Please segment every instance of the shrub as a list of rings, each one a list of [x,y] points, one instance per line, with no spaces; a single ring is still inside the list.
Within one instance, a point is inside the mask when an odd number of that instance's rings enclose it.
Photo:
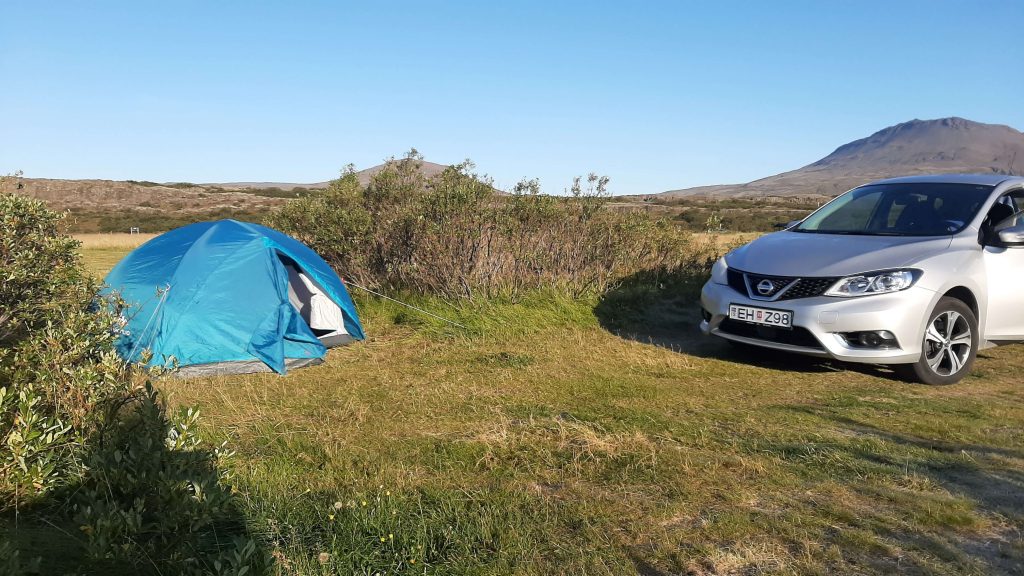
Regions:
[[[97,308],[95,300],[97,285],[82,269],[76,251],[79,243],[61,232],[61,216],[45,208],[41,202],[7,194],[0,196],[0,312],[0,448],[0,493],[37,496],[74,478],[81,468],[81,454],[87,439],[100,426],[100,406],[131,393],[132,386],[127,370],[112,349],[114,318],[105,307]]]
[[[14,507],[22,523],[56,526],[62,536],[74,531],[58,528],[73,525],[79,529],[86,558],[76,558],[72,549],[58,558],[40,558],[7,542],[0,545],[0,569],[10,572],[37,570],[42,563],[52,573],[60,562],[105,573],[127,568],[133,574],[158,565],[174,573],[259,574],[268,566],[267,557],[245,533],[245,525],[235,507],[228,476],[220,465],[229,454],[223,447],[207,448],[197,437],[198,412],[189,409],[171,418],[144,374],[125,364],[113,350],[120,303],[97,301],[97,283],[84,272],[76,252],[78,244],[63,232],[62,216],[46,209],[41,202],[12,195],[0,195],[0,388],[0,513]]]
[[[421,157],[413,151],[403,159],[390,161],[363,187],[350,167],[324,191],[293,200],[270,216],[269,223],[307,243],[333,265],[346,279],[370,286],[463,298],[517,294],[544,286],[574,295],[605,289],[612,282],[643,270],[674,273],[705,268],[710,257],[709,247],[695,244],[690,235],[671,222],[644,213],[607,210],[607,178],[590,175],[585,182],[577,177],[567,197],[543,196],[536,180],[521,182],[510,196],[498,193],[491,180],[474,173],[470,162],[452,166],[430,179],[420,170]]]
[[[666,212],[674,214],[675,222],[686,229],[695,231],[704,230],[712,231],[725,230],[736,232],[770,232],[778,229],[779,225],[795,220],[804,218],[819,207],[827,198],[807,198],[803,197],[781,198],[744,198],[727,197],[714,199],[698,198],[666,199],[654,199],[651,203],[669,207]]]
[[[114,407],[107,426],[91,447],[86,461],[88,472],[70,499],[74,523],[85,536],[86,559],[98,566],[115,566],[136,573],[155,565],[184,574],[261,574],[268,568],[271,559],[246,532],[245,521],[238,508],[225,463],[234,455],[224,444],[210,449],[198,436],[199,411],[185,407],[171,417],[152,386],[147,384],[144,392]]]

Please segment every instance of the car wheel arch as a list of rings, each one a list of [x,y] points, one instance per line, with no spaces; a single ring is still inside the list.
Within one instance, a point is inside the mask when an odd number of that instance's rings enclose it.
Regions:
[[[936,292],[935,297],[929,308],[929,315],[942,297],[948,297],[956,299],[967,305],[974,315],[978,326],[979,336],[984,344],[986,340],[986,320],[987,300],[985,292],[980,287],[963,284],[957,284]],[[927,323],[927,318],[921,328],[924,330]]]
[[[981,317],[980,304],[973,291],[965,286],[956,286],[944,292],[942,296],[952,298],[959,300],[968,306],[974,314],[976,319],[980,321]]]
[[[961,283],[948,285],[939,290],[935,290],[927,307],[927,311],[920,320],[919,333],[923,334],[927,327],[930,316],[943,297],[948,297],[956,299],[964,303],[973,313],[978,325],[979,335],[984,343],[985,337],[985,316],[984,311],[987,303],[984,297],[984,292],[976,286]]]

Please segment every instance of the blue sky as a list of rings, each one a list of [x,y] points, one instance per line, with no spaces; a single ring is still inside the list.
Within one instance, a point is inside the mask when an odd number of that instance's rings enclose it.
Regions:
[[[434,162],[454,163],[470,157],[503,188],[525,177],[538,177],[548,192],[562,191],[573,175],[594,171],[610,176],[615,193],[645,193],[698,185],[747,181],[811,163],[841,144],[902,121],[955,115],[1024,129],[1024,2],[878,1],[844,2],[359,2],[45,2],[0,0],[0,174],[19,169],[31,177],[132,179],[162,181],[316,181],[332,178],[349,161],[362,169],[415,146]]]

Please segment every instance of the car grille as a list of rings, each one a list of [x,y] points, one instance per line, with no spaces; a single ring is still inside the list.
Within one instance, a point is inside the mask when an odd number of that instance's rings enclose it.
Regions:
[[[838,278],[800,278],[797,283],[784,293],[779,299],[782,300],[821,296],[834,284],[838,281]]]
[[[743,273],[730,268],[727,271],[727,278],[729,286],[738,292],[744,295],[748,295]]]
[[[788,277],[770,276],[747,273],[730,268],[727,272],[728,285],[738,292],[752,298],[759,299],[770,299],[781,290],[792,283],[788,290],[776,299],[778,301],[820,296],[824,294],[839,278],[831,277]],[[773,288],[770,294],[766,296],[748,292],[744,277],[745,275],[751,287],[755,287],[761,282],[766,280],[772,284]]]
[[[718,331],[733,335],[770,342],[823,350],[823,346],[807,329],[800,327],[794,327],[790,329],[763,326],[741,322],[731,319],[724,319],[718,326]]]

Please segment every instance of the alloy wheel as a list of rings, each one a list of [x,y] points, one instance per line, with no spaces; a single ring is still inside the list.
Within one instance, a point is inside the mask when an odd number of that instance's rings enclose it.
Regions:
[[[956,311],[949,310],[937,315],[930,324],[925,334],[925,354],[927,364],[934,373],[941,376],[951,376],[962,370],[971,353],[973,340],[973,336],[970,324],[964,316]]]

